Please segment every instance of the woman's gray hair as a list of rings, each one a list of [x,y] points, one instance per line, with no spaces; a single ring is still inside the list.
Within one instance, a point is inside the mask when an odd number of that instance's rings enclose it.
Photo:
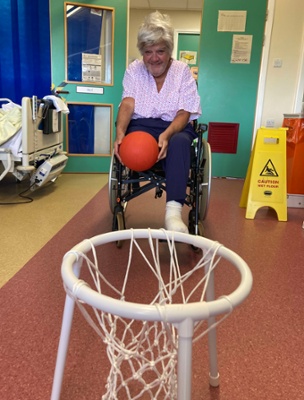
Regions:
[[[148,15],[139,29],[137,39],[137,45],[138,49],[143,56],[145,46],[150,46],[164,42],[171,57],[173,51],[174,43],[174,33],[169,16],[161,14],[161,13],[157,11]]]

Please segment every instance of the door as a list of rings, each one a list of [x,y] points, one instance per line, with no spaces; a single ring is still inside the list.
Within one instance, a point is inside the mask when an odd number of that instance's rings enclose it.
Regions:
[[[118,107],[121,100],[123,75],[126,67],[126,40],[127,34],[128,0],[82,0],[78,3],[73,1],[55,0],[50,0],[51,36],[51,50],[52,80],[54,88],[67,102],[70,112],[64,119],[65,146],[69,159],[65,171],[83,173],[108,172],[115,133],[115,123]]]
[[[192,72],[193,72],[193,76],[197,79],[198,71],[198,62],[199,60],[198,55],[199,49],[200,33],[188,32],[179,32],[177,36],[177,59],[178,59],[188,64]]]
[[[208,140],[211,139],[212,163],[212,175],[245,178],[250,157],[260,70],[265,22],[266,18],[267,0],[257,0],[253,2],[245,2],[241,0],[204,0],[200,49],[198,88],[201,98],[203,114],[202,121],[209,124]]]

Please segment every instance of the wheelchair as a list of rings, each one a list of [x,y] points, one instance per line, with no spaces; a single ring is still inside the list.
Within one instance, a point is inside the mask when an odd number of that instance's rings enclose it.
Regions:
[[[159,161],[149,170],[137,172],[131,170],[122,164],[113,153],[110,166],[108,187],[109,193],[109,205],[113,215],[112,226],[112,231],[122,230],[126,229],[125,216],[128,202],[153,188],[155,191],[155,198],[160,198],[166,189],[166,177]],[[203,222],[207,215],[210,197],[211,181],[211,151],[209,143],[203,137],[204,133],[208,131],[208,125],[194,121],[194,128],[198,136],[192,143],[191,148],[191,163],[187,185],[187,190],[184,205],[189,207],[188,228],[190,234],[203,236]],[[121,247],[122,243],[117,241],[117,247]]]

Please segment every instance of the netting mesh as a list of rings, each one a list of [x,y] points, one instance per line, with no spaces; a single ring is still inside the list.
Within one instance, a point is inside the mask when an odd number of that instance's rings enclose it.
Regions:
[[[87,305],[78,299],[77,292],[82,285],[88,285],[86,281],[79,280],[69,295],[73,297],[86,319],[107,346],[107,355],[110,362],[110,368],[103,400],[126,399],[152,399],[171,400],[177,398],[177,365],[178,333],[175,325],[167,321],[166,310],[172,304],[185,304],[199,301],[204,303],[206,290],[211,273],[218,264],[221,258],[216,255],[220,244],[214,242],[214,246],[205,252],[193,268],[184,272],[179,263],[174,237],[166,241],[169,253],[169,260],[166,266],[161,265],[159,254],[160,242],[149,237],[148,242],[149,246],[144,246],[141,241],[132,237],[130,241],[128,258],[124,276],[117,288],[98,266],[98,259],[94,245],[90,241],[92,253],[91,257],[84,253],[78,254],[83,260],[82,270],[86,266],[93,281],[90,287],[99,293],[105,294],[122,302],[133,301],[134,293],[134,286],[127,290],[132,278],[133,254],[138,251],[150,271],[147,281],[147,285],[155,287],[155,296],[145,304],[154,305],[159,315],[158,321],[146,321],[144,314],[141,320],[123,318],[117,315],[103,311],[99,308],[92,307],[88,309]],[[195,323],[193,340],[195,341],[207,333],[208,329],[203,320]],[[207,263],[209,267],[207,273],[205,269]],[[228,315],[224,315],[217,324]],[[144,292],[146,288],[140,288]]]

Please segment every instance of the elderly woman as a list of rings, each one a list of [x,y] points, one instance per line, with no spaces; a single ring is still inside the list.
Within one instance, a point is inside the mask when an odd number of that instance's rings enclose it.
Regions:
[[[166,204],[165,229],[181,232],[189,232],[182,219],[182,207],[185,201],[187,184],[190,166],[190,147],[193,140],[196,136],[191,121],[198,118],[201,114],[200,102],[195,81],[191,74],[189,67],[185,63],[172,59],[173,43],[173,29],[167,16],[154,12],[146,17],[138,32],[137,46],[142,56],[142,60],[136,60],[130,64],[125,73],[123,81],[123,94],[117,118],[116,133],[116,140],[114,146],[114,152],[119,159],[119,147],[125,135],[131,132],[139,130],[147,132],[157,140],[160,150],[158,159],[162,161],[166,179]]]

